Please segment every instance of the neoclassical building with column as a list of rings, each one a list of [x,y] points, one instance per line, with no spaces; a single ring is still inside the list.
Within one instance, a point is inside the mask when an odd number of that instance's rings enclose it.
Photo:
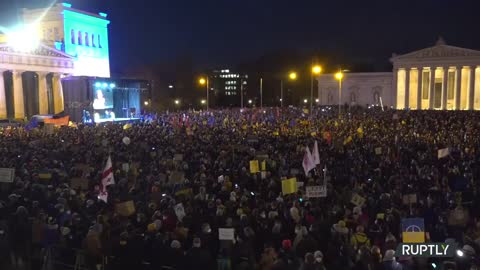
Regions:
[[[390,60],[393,66],[393,72],[345,73],[342,82],[341,104],[345,104],[366,106],[373,105],[382,105],[398,109],[425,110],[480,110],[480,51],[447,45],[441,37],[434,46],[402,55],[393,55]],[[339,100],[339,83],[334,78],[333,74],[323,74],[317,77],[318,83],[318,93],[319,105],[337,105]]]
[[[393,85],[396,86],[395,103],[396,109],[427,109],[450,110],[480,110],[480,51],[462,48],[446,45],[444,41],[440,39],[435,46],[410,53],[402,55],[394,55],[391,59],[393,66]]]
[[[37,114],[56,114],[64,111],[64,102],[62,85],[61,81],[62,77],[73,73],[74,67],[74,61],[72,57],[62,52],[47,46],[40,44],[36,49],[29,51],[19,51],[6,43],[0,45],[0,119],[6,118],[23,120]]]

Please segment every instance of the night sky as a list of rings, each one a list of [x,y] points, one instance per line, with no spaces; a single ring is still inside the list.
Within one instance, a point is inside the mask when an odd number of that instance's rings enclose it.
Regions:
[[[458,0],[349,1],[333,0],[329,1],[235,0],[205,0],[201,1],[161,0],[69,0],[73,7],[94,12],[106,12],[110,21],[110,44],[112,68],[143,63],[170,61],[178,57],[190,56],[196,68],[216,67],[221,65],[232,66],[254,61],[264,55],[282,51],[294,51],[306,54],[316,53],[331,58],[331,65],[349,62],[375,62],[386,63],[393,52],[404,53],[433,45],[439,36],[443,36],[448,44],[480,50],[480,33],[479,28],[480,0]],[[15,21],[15,8],[45,5],[52,1],[43,0],[0,0],[0,24],[9,26]]]

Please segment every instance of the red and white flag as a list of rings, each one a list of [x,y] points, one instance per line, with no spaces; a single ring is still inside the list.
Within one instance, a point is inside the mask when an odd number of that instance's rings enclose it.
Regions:
[[[320,164],[320,159],[319,155],[318,144],[316,140],[315,140],[313,152],[312,156],[313,160],[313,163],[316,165]]]
[[[315,166],[312,155],[307,145],[306,147],[302,165],[304,169],[306,177],[307,176],[308,176],[309,171],[315,168]]]
[[[103,200],[101,201],[107,202],[108,195],[107,188],[108,185],[115,184],[112,163],[110,155],[107,160],[106,165],[102,173],[102,180],[100,189],[100,193],[98,197],[98,199]]]

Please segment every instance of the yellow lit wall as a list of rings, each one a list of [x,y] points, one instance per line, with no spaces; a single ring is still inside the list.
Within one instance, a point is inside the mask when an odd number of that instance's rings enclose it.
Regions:
[[[441,83],[443,84],[443,69],[441,68],[436,68],[435,71],[435,84]],[[441,103],[440,101],[440,106],[437,105],[435,101],[436,100],[438,99],[438,96],[435,96],[439,93],[437,93],[434,88],[434,97],[433,95],[434,100],[434,107],[435,109],[439,109],[442,107],[443,99],[443,87],[445,87],[442,84],[442,92],[440,93],[440,97]]]
[[[469,74],[469,69],[467,68],[462,68],[461,80],[461,84],[460,103],[460,110],[467,110],[468,108],[468,102]]]
[[[405,83],[406,77],[406,72],[404,69],[400,69],[397,73],[397,104],[396,108],[399,109],[405,109],[405,95],[406,87]]]
[[[422,94],[421,103],[421,108],[424,109],[429,109],[429,98],[430,92],[429,94],[430,86],[430,72],[428,69],[424,69],[422,72],[422,79],[421,77],[422,82],[422,86],[421,90],[422,90],[421,96]]]
[[[417,102],[418,92],[417,94],[418,88],[418,70],[416,69],[411,69],[410,72],[409,77],[410,75],[409,82],[409,105],[410,109],[417,109]]]
[[[456,79],[455,68],[450,68],[449,70],[448,68],[447,81],[447,107],[446,105],[447,110],[451,110],[455,109],[455,95]]]
[[[474,109],[476,110],[480,110],[480,69],[478,66],[475,70],[475,83],[474,102]]]

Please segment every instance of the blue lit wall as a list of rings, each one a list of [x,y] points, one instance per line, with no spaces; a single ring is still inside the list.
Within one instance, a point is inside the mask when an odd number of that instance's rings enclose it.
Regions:
[[[64,40],[65,52],[70,55],[77,57],[75,64],[75,76],[87,76],[110,77],[109,50],[108,28],[109,20],[99,17],[106,17],[106,13],[98,17],[70,10],[68,8],[63,10],[64,20]],[[85,37],[87,32],[88,38]]]

